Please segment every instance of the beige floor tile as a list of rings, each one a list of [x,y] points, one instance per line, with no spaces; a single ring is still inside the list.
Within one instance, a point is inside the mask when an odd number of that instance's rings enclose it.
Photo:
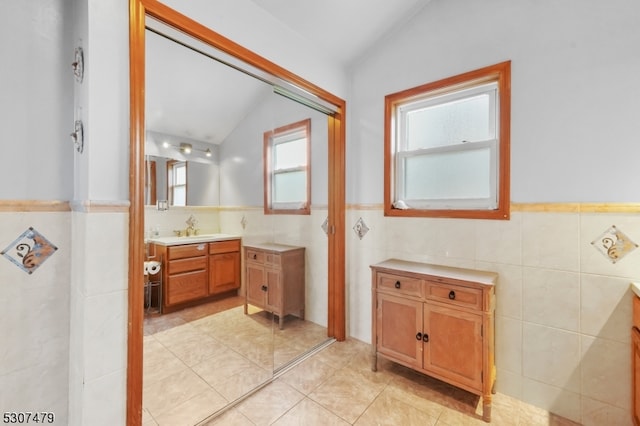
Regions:
[[[305,395],[307,395],[320,385],[329,379],[336,371],[334,367],[326,364],[321,360],[315,357],[311,357],[294,367],[279,379],[284,381]]]
[[[179,372],[189,367],[184,363],[174,354],[157,341],[145,341],[143,369],[143,385],[146,386]]]
[[[227,405],[227,400],[211,388],[194,397],[178,405],[172,409],[157,416],[156,420],[159,426],[185,426],[194,425],[203,420],[215,412]]]
[[[398,425],[407,426],[432,426],[436,424],[437,417],[433,417],[410,404],[396,399],[383,392],[367,409],[354,424],[357,426],[394,426]]]
[[[229,410],[214,418],[204,423],[203,422],[203,426],[214,426],[212,425],[221,426],[254,426],[256,425],[236,409],[235,408]]]
[[[260,386],[268,382],[272,377],[272,373],[262,369],[258,368],[256,369],[244,370],[221,381],[215,383],[214,389],[224,396],[228,401],[232,402],[254,390]]]
[[[226,348],[213,356],[192,367],[193,371],[195,372],[212,386],[215,386],[223,382],[228,378],[244,371],[251,371],[259,368],[257,365],[251,362],[245,357],[230,349]]]
[[[148,410],[151,415],[157,419],[159,415],[169,411],[192,398],[210,389],[210,386],[190,369],[187,369],[145,386],[143,392],[143,407]]]
[[[237,409],[245,416],[258,426],[265,425],[269,425],[288,411],[305,397],[290,386],[280,380],[276,380],[265,387],[238,405]]]
[[[142,426],[155,426],[159,425],[157,423],[151,414],[145,409],[143,409],[142,416]]]
[[[310,399],[305,398],[272,424],[275,426],[347,426],[350,424]]]
[[[358,372],[348,368],[343,368],[338,370],[329,380],[322,384],[309,395],[310,398],[350,423],[355,421],[384,389],[385,384],[374,382],[368,379]]]

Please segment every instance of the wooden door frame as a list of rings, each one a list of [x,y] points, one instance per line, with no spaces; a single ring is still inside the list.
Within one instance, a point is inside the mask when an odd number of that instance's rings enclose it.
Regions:
[[[142,362],[143,340],[143,276],[144,248],[144,170],[145,108],[144,90],[145,86],[145,17],[150,16],[274,76],[305,90],[336,107],[337,112],[328,118],[329,144],[328,189],[329,193],[328,222],[328,336],[340,341],[346,339],[345,280],[345,144],[346,102],[338,97],[183,15],[156,0],[129,0],[130,41],[130,160],[129,185],[130,189],[129,232],[129,263],[127,377],[127,425],[138,426],[142,421]]]

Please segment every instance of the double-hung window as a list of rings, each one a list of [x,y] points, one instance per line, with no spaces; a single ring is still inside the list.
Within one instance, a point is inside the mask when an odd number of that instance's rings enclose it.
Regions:
[[[183,161],[167,161],[168,195],[170,205],[175,206],[186,206],[187,186],[187,163]]]
[[[310,201],[311,197],[310,182],[310,119],[302,121],[278,128],[264,133],[264,208],[266,214],[310,214]]]
[[[509,63],[507,62],[386,96],[385,104],[385,214],[392,216],[427,216],[508,219],[509,215]]]

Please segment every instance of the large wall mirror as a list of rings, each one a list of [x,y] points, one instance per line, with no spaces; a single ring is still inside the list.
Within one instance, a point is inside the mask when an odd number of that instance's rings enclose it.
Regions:
[[[140,218],[137,235],[146,238],[170,233],[190,216],[196,216],[204,233],[221,233],[241,237],[244,245],[275,243],[304,248],[304,306],[300,315],[286,317],[284,322],[267,309],[244,303],[246,279],[235,297],[212,302],[210,312],[203,307],[185,313],[180,311],[152,318],[143,317],[144,299],[138,290],[130,290],[130,315],[133,325],[129,340],[128,421],[136,425],[143,416],[162,422],[185,410],[183,404],[202,396],[207,408],[190,409],[185,422],[195,424],[222,411],[333,339],[344,340],[344,255],[344,164],[343,102],[331,96],[314,96],[315,86],[306,87],[294,76],[248,52],[247,59],[220,49],[218,36],[155,1],[142,1],[146,8],[143,36],[132,35],[132,56],[137,42],[144,60],[145,82],[135,79],[136,61],[132,61],[132,122],[140,127],[132,126],[133,143],[144,149],[134,163],[142,182],[136,182],[138,202],[132,202],[132,214]],[[309,157],[311,202],[307,214],[265,214],[264,157],[266,135],[300,121],[309,124]],[[168,403],[167,389],[179,389],[185,385],[185,402],[177,398]],[[141,264],[147,252],[131,248]],[[167,200],[168,210],[157,209],[157,202]],[[145,95],[136,112],[136,93]],[[137,278],[133,272],[130,286],[135,286]],[[288,192],[286,182],[279,191]]]

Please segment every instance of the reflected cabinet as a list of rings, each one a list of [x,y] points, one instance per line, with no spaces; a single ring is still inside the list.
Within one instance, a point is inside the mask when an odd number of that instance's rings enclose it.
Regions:
[[[304,320],[305,300],[305,248],[301,247],[278,244],[264,243],[266,244],[245,245],[245,296],[244,313],[248,314],[248,305],[250,304],[278,316],[280,329],[283,328],[285,315],[293,314]]]
[[[494,273],[412,262],[391,259],[372,266],[372,370],[376,372],[378,355],[483,397],[483,419],[489,423],[491,415],[491,395],[495,381],[494,338],[495,284],[498,276]]]
[[[210,301],[227,293],[231,295],[240,288],[241,280],[240,251],[241,239],[166,246],[157,244],[154,248],[156,255],[165,260],[162,272],[163,292],[163,312],[170,312],[190,306]]]

